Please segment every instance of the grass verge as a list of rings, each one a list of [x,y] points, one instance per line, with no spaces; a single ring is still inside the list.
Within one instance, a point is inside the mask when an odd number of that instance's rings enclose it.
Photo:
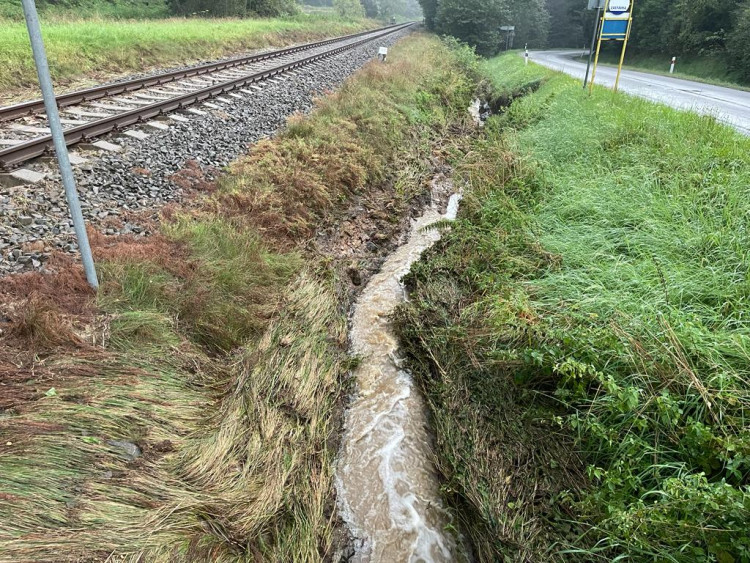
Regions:
[[[459,514],[481,560],[690,561],[745,561],[750,559],[750,428],[747,422],[750,406],[748,298],[748,186],[750,182],[750,141],[714,120],[599,89],[589,98],[571,78],[532,66],[511,55],[489,61],[485,67],[500,91],[521,87],[534,78],[543,80],[538,91],[515,101],[506,114],[491,118],[484,137],[455,167],[468,192],[459,220],[410,274],[411,301],[397,313],[400,335],[436,420],[440,467],[446,477],[445,494]]]
[[[371,63],[335,93],[319,100],[311,116],[294,118],[284,133],[257,145],[191,207],[163,213],[161,233],[147,238],[91,236],[103,287],[94,301],[79,268],[57,261],[55,276],[33,274],[4,278],[0,293],[0,561],[313,561],[333,559],[339,545],[332,474],[348,368],[346,323],[351,287],[344,280],[353,238],[369,240],[385,253],[388,245],[377,236],[396,229],[409,203],[422,193],[438,141],[462,123],[474,87],[458,57],[435,39],[416,35],[392,49],[388,64]],[[380,218],[370,231],[350,232],[351,205],[363,216]],[[347,247],[341,254],[321,251],[311,238],[321,229],[329,229],[330,248]],[[288,203],[290,197],[305,201],[304,207]],[[357,256],[376,262],[377,252]]]
[[[355,22],[340,20],[334,16],[316,15],[300,15],[294,17],[274,19],[192,19],[119,20],[98,18],[77,20],[53,19],[42,24],[52,77],[58,86],[64,88],[81,79],[103,81],[128,74],[218,58],[248,50],[266,47],[276,47],[356,32],[378,25],[370,21]],[[37,78],[24,22],[0,19],[0,90],[5,98],[22,95],[33,96],[31,90],[37,87]]]

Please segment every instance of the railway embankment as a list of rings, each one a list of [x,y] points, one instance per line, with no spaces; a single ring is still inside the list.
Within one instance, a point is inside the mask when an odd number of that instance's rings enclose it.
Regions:
[[[133,85],[123,92],[117,87],[111,95],[97,92],[94,99],[84,93],[73,97],[87,99],[62,107],[66,133],[76,132],[76,138],[92,135],[87,130],[113,131],[108,135],[91,138],[70,148],[77,159],[74,167],[83,213],[89,225],[106,235],[119,233],[145,236],[152,231],[150,225],[163,206],[181,201],[197,181],[218,176],[220,170],[246,151],[248,145],[276,132],[292,114],[309,112],[315,97],[339,86],[347,77],[375,57],[380,46],[390,46],[411,30],[397,28],[357,36],[291,53],[267,54],[264,59],[179,78],[170,78],[149,87]],[[78,253],[72,226],[53,159],[17,163],[41,178],[33,184],[0,187],[0,207],[6,219],[0,227],[0,274],[31,270],[49,270],[48,261],[54,252]],[[20,158],[17,151],[40,141],[42,149],[51,142],[43,113],[29,111],[24,104],[22,114],[0,122],[0,158]],[[140,116],[144,111],[152,116],[147,120]],[[347,49],[331,56],[331,50]],[[281,72],[276,69],[298,64]],[[9,108],[0,111],[1,120]]]
[[[449,155],[460,151],[475,127],[466,111],[475,87],[462,57],[434,38],[418,35],[394,45],[386,63],[371,62],[345,83],[341,71],[332,71],[325,87],[339,89],[317,97],[309,114],[295,114],[278,134],[258,142],[214,179],[191,165],[174,172],[187,187],[185,198],[148,214],[148,235],[90,230],[102,286],[97,296],[88,291],[81,269],[64,253],[52,253],[49,271],[7,275],[0,286],[0,557],[4,560],[293,561],[340,560],[351,555],[351,540],[338,518],[334,488],[334,462],[339,449],[344,407],[353,384],[348,373],[359,362],[348,354],[347,315],[356,294],[395,247],[429,197],[431,179]],[[259,131],[260,107],[238,113],[231,121],[236,132],[247,126],[253,135],[268,131],[285,112],[276,106]],[[198,131],[195,142],[208,143],[212,129]],[[274,96],[297,95],[288,82]]]

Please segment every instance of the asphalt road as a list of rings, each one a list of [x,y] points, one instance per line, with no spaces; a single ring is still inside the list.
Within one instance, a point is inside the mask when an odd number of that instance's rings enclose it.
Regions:
[[[676,108],[695,111],[699,113],[711,115],[735,128],[746,135],[750,135],[750,92],[636,71],[624,70],[620,80],[619,90],[653,101],[663,103]],[[581,56],[582,50],[574,51],[536,51],[530,53],[530,60],[553,69],[562,71],[583,81],[587,64],[576,61],[571,57]],[[617,69],[599,65],[596,76],[596,84],[613,87]]]

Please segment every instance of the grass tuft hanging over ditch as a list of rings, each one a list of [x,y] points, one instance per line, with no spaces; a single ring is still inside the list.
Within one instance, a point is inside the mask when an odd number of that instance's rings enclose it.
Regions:
[[[541,89],[516,100],[505,114],[491,118],[484,137],[455,167],[468,192],[458,222],[411,272],[412,301],[398,313],[399,330],[436,421],[440,468],[446,477],[445,494],[460,516],[480,560],[691,561],[750,561],[750,327],[748,320],[750,141],[712,119],[596,89],[589,98],[575,80],[534,67],[524,68],[522,59],[510,55],[486,63],[484,69],[500,93],[540,78]]]

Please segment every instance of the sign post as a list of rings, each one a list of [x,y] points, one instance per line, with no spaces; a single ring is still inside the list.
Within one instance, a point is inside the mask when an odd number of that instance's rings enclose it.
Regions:
[[[596,15],[591,44],[589,52],[588,62],[583,84],[583,88],[585,89],[587,85],[592,63],[592,59],[597,38],[599,31],[601,16],[601,11],[604,6],[605,0],[589,0],[589,5],[588,9],[596,9]]]
[[[513,41],[515,34],[515,26],[509,26],[501,26],[500,29],[501,31],[506,33],[505,43],[506,43],[505,49],[506,51],[510,50],[513,46]]]
[[[601,29],[598,36],[598,40],[591,82],[589,88],[592,93],[601,47],[602,41],[622,41],[623,43],[619,61],[616,79],[614,86],[614,91],[617,92],[626,50],[632,27],[632,8],[633,0],[607,0],[606,9],[601,21]]]
[[[69,208],[73,222],[87,280],[94,289],[98,289],[98,280],[83,217],[64,135],[60,119],[56,100],[49,71],[47,58],[41,33],[41,29],[34,0],[22,0],[22,3],[36,67],[44,102],[46,112]]]

